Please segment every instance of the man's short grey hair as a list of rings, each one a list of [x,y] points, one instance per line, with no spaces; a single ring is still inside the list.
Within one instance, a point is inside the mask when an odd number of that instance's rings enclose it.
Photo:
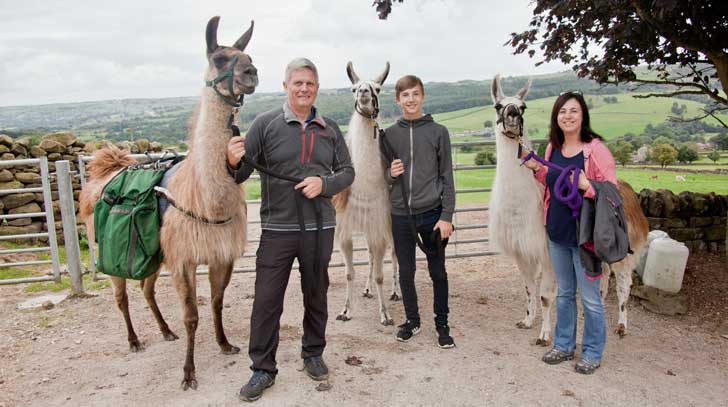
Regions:
[[[288,82],[293,72],[299,70],[303,69],[307,69],[311,70],[314,74],[317,85],[319,81],[318,73],[317,69],[314,63],[306,58],[300,57],[294,59],[287,65],[285,73],[285,81]]]

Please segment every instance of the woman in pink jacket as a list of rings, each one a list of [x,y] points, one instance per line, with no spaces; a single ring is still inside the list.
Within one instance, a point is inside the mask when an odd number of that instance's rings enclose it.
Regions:
[[[558,283],[557,306],[557,321],[554,336],[554,346],[541,359],[548,364],[556,364],[573,359],[576,346],[577,318],[576,292],[578,287],[584,311],[584,327],[581,357],[574,367],[578,373],[592,374],[600,365],[606,341],[606,321],[600,293],[600,279],[592,280],[587,277],[579,256],[576,220],[567,204],[551,198],[559,172],[546,167],[532,159],[524,164],[534,171],[534,175],[546,188],[544,196],[544,222],[547,229],[551,259]],[[572,164],[581,169],[578,181],[578,187],[584,198],[592,198],[596,195],[589,180],[617,182],[615,162],[609,150],[602,142],[602,137],[591,130],[588,109],[582,93],[573,91],[562,93],[557,99],[552,109],[549,138],[550,142],[546,150],[546,159],[564,168]]]

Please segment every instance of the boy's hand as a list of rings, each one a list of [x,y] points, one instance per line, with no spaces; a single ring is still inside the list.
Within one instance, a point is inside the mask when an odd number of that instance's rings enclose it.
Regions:
[[[396,178],[400,175],[404,173],[404,166],[403,162],[399,159],[395,159],[397,160],[392,161],[390,168],[390,175],[392,178]]]
[[[228,163],[232,168],[236,168],[242,158],[245,154],[245,138],[241,136],[232,137],[228,143],[227,148],[227,159]]]
[[[436,224],[433,230],[440,230],[441,238],[444,239],[448,238],[452,235],[453,229],[452,223],[443,220],[439,220]]]

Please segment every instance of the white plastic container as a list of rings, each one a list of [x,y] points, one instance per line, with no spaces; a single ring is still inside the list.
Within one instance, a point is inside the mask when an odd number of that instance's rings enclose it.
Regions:
[[[669,238],[657,238],[651,242],[642,278],[645,285],[659,289],[666,292],[675,293],[680,291],[689,253],[689,249],[682,243]]]
[[[647,241],[645,245],[645,250],[643,250],[640,257],[636,267],[636,271],[641,278],[644,274],[644,270],[650,246],[653,241],[659,238],[664,238],[669,237],[667,233],[663,231],[659,230],[654,230],[649,232]]]

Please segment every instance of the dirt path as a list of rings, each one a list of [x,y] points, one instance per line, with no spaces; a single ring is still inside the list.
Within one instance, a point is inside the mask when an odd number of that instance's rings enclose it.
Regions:
[[[449,405],[458,406],[510,405],[623,405],[728,406],[728,341],[694,317],[662,317],[647,312],[631,302],[629,335],[621,340],[611,333],[617,318],[614,292],[610,294],[607,309],[610,332],[603,365],[593,377],[576,374],[571,363],[549,367],[538,360],[545,349],[534,345],[537,330],[518,330],[515,325],[525,311],[519,271],[506,259],[498,256],[450,261],[451,325],[458,348],[446,351],[436,348],[433,323],[426,312],[431,309],[431,286],[420,264],[417,281],[424,321],[423,332],[407,345],[394,341],[395,328],[378,324],[375,300],[356,297],[354,320],[344,323],[333,319],[343,303],[345,282],[342,269],[331,269],[329,341],[325,356],[332,372],[329,391],[317,392],[316,384],[299,371],[302,300],[296,271],[292,275],[285,304],[278,357],[280,373],[275,384],[256,405],[265,406]],[[132,316],[146,351],[134,354],[128,352],[124,327],[110,289],[103,289],[96,298],[65,301],[53,309],[28,312],[17,311],[16,304],[27,297],[20,287],[0,287],[0,406],[129,406],[238,406],[237,391],[250,374],[246,352],[254,279],[251,274],[236,274],[228,291],[224,316],[230,340],[244,349],[239,356],[220,355],[212,332],[208,282],[201,278],[198,284],[200,311],[196,359],[199,390],[180,391],[185,341],[164,342],[138,288],[130,291]],[[179,302],[168,278],[158,283],[159,304],[174,331],[184,337]],[[402,302],[390,304],[395,322],[403,322]],[[344,363],[348,356],[356,356],[364,362],[358,367]],[[364,287],[364,269],[360,268],[357,293]]]

